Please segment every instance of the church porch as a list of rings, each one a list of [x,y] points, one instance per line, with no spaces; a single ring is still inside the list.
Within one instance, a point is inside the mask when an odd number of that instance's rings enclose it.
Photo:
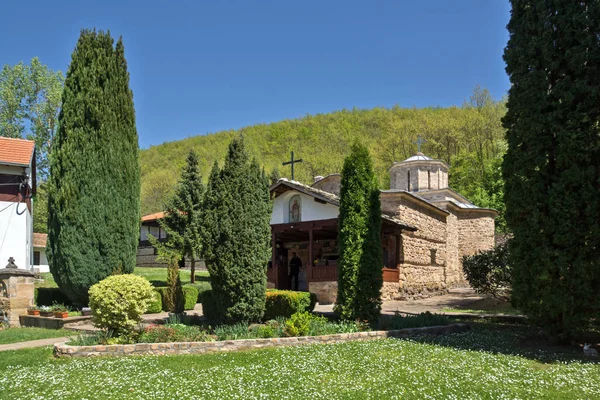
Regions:
[[[337,239],[338,233],[338,221],[336,217],[328,220],[307,221],[272,225],[272,259],[267,273],[269,287],[281,289],[292,289],[289,273],[289,262],[294,252],[301,259],[303,267],[300,272],[298,289],[315,293],[320,304],[329,304],[335,302],[337,290],[339,247]],[[382,293],[386,298],[386,291],[396,291],[399,284],[399,266],[403,261],[401,229],[406,228],[395,221],[384,217],[382,221],[382,239],[383,261],[382,271],[384,283]]]

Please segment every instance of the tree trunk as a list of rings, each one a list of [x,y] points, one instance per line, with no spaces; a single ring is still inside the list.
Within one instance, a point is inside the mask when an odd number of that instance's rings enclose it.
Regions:
[[[191,265],[191,274],[190,281],[191,283],[195,283],[195,257],[191,257],[190,263]]]

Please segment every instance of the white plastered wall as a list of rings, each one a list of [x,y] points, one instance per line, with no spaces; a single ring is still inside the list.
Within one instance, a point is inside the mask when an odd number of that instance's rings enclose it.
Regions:
[[[8,263],[9,257],[13,257],[17,266],[21,269],[30,269],[30,258],[32,255],[32,249],[31,245],[32,237],[31,231],[32,227],[31,215],[25,203],[21,203],[0,201],[0,268],[4,268]]]
[[[279,196],[274,200],[271,224],[276,224],[289,223],[289,200],[295,195],[299,195],[301,204],[301,221],[310,221],[323,220],[337,218],[339,213],[339,207],[328,203],[325,204],[314,201],[314,197],[292,190],[290,190]]]

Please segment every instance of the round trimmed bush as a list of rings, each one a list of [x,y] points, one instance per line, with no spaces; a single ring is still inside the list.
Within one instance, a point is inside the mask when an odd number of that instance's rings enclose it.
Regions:
[[[140,321],[143,314],[147,311],[150,304],[155,300],[153,287],[146,278],[130,274],[110,276],[91,287],[89,291],[89,305],[92,310],[92,321],[95,326],[107,329],[118,335],[126,334],[132,331]]]

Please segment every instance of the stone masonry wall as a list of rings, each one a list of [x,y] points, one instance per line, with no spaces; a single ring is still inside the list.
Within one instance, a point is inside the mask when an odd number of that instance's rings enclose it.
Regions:
[[[390,193],[382,197],[382,211],[387,212],[393,212],[398,218],[416,227],[416,232],[402,231],[402,246],[399,276],[399,292],[402,299],[427,296],[445,291],[446,287],[446,266],[448,262],[447,247],[447,226],[446,222],[447,214],[410,200],[397,193]]]
[[[457,216],[454,214],[450,214],[447,218],[447,239],[446,248],[447,253],[446,276],[446,285],[449,287],[464,283],[465,281],[464,275],[462,271],[462,264],[459,258],[459,222]]]
[[[475,254],[482,250],[488,250],[493,248],[495,243],[495,233],[494,214],[490,211],[490,213],[467,211],[458,214],[459,230],[459,260],[462,267],[462,256]]]
[[[309,282],[309,291],[317,296],[317,300],[319,304],[332,304],[336,302],[337,296],[338,285],[337,281],[325,281],[323,282]]]

